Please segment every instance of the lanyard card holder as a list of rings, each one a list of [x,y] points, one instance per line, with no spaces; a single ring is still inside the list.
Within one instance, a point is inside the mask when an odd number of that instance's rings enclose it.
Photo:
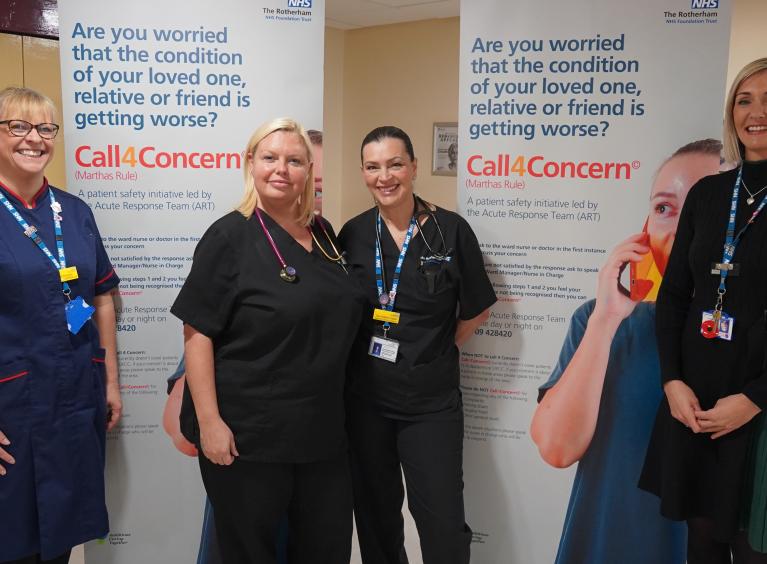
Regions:
[[[65,305],[65,311],[68,329],[73,334],[77,334],[83,326],[92,316],[95,311],[95,308],[84,301],[82,297],[79,296],[74,299]]]
[[[391,339],[374,335],[371,339],[368,354],[371,356],[394,363],[397,359],[398,350],[399,346],[399,342]]]

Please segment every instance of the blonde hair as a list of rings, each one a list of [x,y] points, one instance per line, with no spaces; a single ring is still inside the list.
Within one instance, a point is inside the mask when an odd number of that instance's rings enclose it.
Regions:
[[[742,68],[736,76],[730,88],[725,105],[724,126],[723,133],[724,157],[726,161],[738,165],[743,159],[745,155],[745,150],[743,145],[738,138],[733,118],[733,111],[736,93],[743,82],[755,74],[767,69],[767,58],[760,58],[749,63]]]
[[[0,116],[4,116],[7,119],[21,119],[36,113],[41,113],[47,116],[52,122],[56,122],[58,118],[58,113],[55,105],[51,99],[41,93],[31,89],[23,87],[6,87],[0,93]]]
[[[251,136],[245,150],[245,156],[243,168],[245,183],[245,191],[242,199],[236,209],[247,219],[251,218],[258,203],[258,195],[253,177],[251,173],[251,163],[250,158],[252,158],[260,142],[269,135],[277,131],[283,131],[297,134],[301,139],[304,145],[309,163],[313,163],[313,157],[310,140],[304,128],[296,121],[290,118],[276,118],[259,126]],[[314,178],[313,167],[310,167],[304,188],[299,201],[299,214],[298,221],[304,225],[310,225],[314,217]]]

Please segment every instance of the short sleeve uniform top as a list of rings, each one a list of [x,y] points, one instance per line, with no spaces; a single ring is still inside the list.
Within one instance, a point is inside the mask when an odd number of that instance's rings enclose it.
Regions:
[[[17,459],[0,480],[0,505],[9,517],[0,530],[0,561],[15,560],[37,552],[48,560],[87,540],[103,537],[108,530],[104,485],[106,415],[104,351],[101,347],[96,322],[89,321],[75,334],[68,331],[65,310],[66,299],[58,273],[49,258],[24,233],[17,220],[0,205],[0,391],[0,428],[12,442],[6,449]],[[75,196],[44,184],[33,200],[26,204],[12,191],[0,185],[3,194],[28,224],[37,228],[37,234],[55,257],[57,250],[49,188],[60,205],[62,235],[67,265],[77,267],[78,279],[69,282],[72,297],[80,296],[92,306],[95,296],[112,290],[119,282],[105,250],[92,213],[87,204]]]
[[[621,322],[611,344],[597,420],[592,440],[577,465],[555,564],[572,564],[582,562],[636,564],[654,563],[683,564],[686,559],[686,525],[661,517],[658,498],[638,488],[637,483],[652,429],[655,415],[663,394],[659,384],[659,365],[655,340],[655,303],[639,302],[629,316]],[[590,299],[575,311],[557,363],[548,381],[539,388],[539,399],[558,382],[579,347],[596,302]]]
[[[387,336],[399,342],[397,359],[394,363],[367,355],[373,334],[382,335],[381,323],[372,319],[373,309],[379,306],[375,273],[376,207],[350,220],[339,234],[340,243],[347,253],[348,261],[365,294],[367,304],[361,329],[354,346],[349,366],[350,393],[374,404],[385,412],[406,417],[417,416],[451,410],[459,405],[459,360],[457,348],[454,343],[457,319],[467,320],[477,316],[496,301],[495,293],[486,273],[478,242],[468,223],[457,214],[438,208],[421,226],[421,234],[416,234],[412,239],[403,264],[394,310],[400,314],[400,322],[392,327]],[[400,254],[400,250],[383,222],[380,237],[388,290]],[[421,265],[421,258],[432,254],[428,247],[439,254],[449,250],[450,260],[442,262],[430,283]]]
[[[297,280],[290,284],[279,277],[280,265],[257,218],[245,219],[239,212],[233,212],[213,223],[196,247],[191,271],[171,311],[185,323],[212,339],[214,348],[215,384],[220,414],[233,431],[240,456],[244,460],[293,463],[326,460],[338,455],[345,449],[343,394],[346,360],[361,319],[362,296],[340,266],[325,259],[316,247],[309,253],[266,214],[262,214],[266,226],[287,263],[297,270]],[[182,401],[181,429],[187,439],[199,446],[199,430],[188,388]],[[320,227],[314,226],[315,235],[326,250],[331,249]],[[331,226],[325,222],[329,236],[334,237]]]

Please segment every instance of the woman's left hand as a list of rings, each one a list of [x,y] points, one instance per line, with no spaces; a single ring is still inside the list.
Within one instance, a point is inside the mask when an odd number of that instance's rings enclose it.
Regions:
[[[107,383],[106,390],[106,398],[108,418],[107,423],[107,431],[112,430],[118,422],[121,416],[122,410],[122,405],[119,387],[119,383],[111,381]]]
[[[743,394],[735,394],[719,399],[713,408],[708,410],[696,410],[694,414],[703,432],[712,434],[711,438],[716,439],[742,427],[762,410]]]

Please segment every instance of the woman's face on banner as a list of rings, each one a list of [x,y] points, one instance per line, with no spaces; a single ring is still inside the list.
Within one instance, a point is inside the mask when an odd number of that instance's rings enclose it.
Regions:
[[[738,138],[744,146],[746,160],[760,160],[767,159],[767,71],[761,71],[749,77],[740,84],[736,92],[733,109],[733,120]]]
[[[249,158],[252,175],[259,200],[269,205],[287,205],[297,203],[303,192],[311,166],[305,145],[300,135],[292,132],[282,131],[275,131],[262,139]]]
[[[719,171],[720,160],[718,156],[699,153],[692,153],[675,157],[664,164],[657,174],[650,194],[650,213],[648,219],[647,231],[649,235],[651,251],[658,270],[663,275],[674,240],[681,210],[690,188],[699,180],[705,176],[715,174]]]
[[[385,208],[394,208],[405,204],[409,205],[412,201],[413,189],[413,182],[416,176],[417,162],[410,159],[404,144],[400,139],[386,138],[380,141],[371,142],[364,146],[362,152],[362,168],[364,180],[371,194],[378,205]]]

